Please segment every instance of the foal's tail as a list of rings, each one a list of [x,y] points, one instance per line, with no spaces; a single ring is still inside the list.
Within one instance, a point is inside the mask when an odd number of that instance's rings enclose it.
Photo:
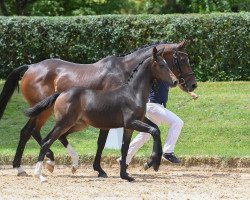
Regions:
[[[25,115],[31,118],[34,117],[38,116],[40,113],[49,108],[53,106],[54,103],[60,94],[61,93],[57,92],[48,97],[44,99],[38,103],[34,106],[30,108],[29,108],[26,110],[24,112]]]
[[[7,78],[7,79],[3,87],[3,89],[0,95],[0,119],[1,119],[6,108],[7,104],[9,101],[14,92],[14,91],[18,85],[19,80],[21,76],[21,73],[27,71],[29,67],[29,65],[23,65],[15,69],[11,72]]]

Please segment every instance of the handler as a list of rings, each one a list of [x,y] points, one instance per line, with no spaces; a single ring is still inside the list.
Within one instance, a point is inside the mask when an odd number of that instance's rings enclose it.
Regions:
[[[163,160],[166,160],[172,163],[180,163],[181,161],[175,156],[174,151],[175,145],[183,127],[184,123],[177,115],[166,108],[166,104],[168,100],[169,85],[167,83],[160,81],[155,81],[151,89],[148,104],[147,102],[146,115],[148,119],[149,119],[158,126],[162,124],[165,124],[170,126],[168,134],[163,150]],[[151,135],[148,133],[140,132],[134,139],[130,144],[126,160],[126,164],[129,165],[133,157],[138,150],[149,140]],[[193,92],[189,93],[194,100],[199,97]]]

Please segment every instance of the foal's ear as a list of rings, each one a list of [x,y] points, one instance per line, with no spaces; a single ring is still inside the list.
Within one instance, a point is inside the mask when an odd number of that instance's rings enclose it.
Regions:
[[[157,48],[155,47],[154,46],[153,50],[152,54],[153,52],[153,56],[154,60],[157,60]]]
[[[163,52],[165,48],[165,47],[161,49],[160,48],[159,52],[155,46],[153,49],[153,58],[156,60],[158,60],[158,58]]]
[[[178,48],[182,49],[183,48],[188,44],[188,40],[184,40],[178,44]]]

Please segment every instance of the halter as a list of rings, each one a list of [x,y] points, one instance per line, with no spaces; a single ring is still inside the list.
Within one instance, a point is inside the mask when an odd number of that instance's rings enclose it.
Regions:
[[[174,66],[176,66],[179,72],[178,78],[179,82],[180,85],[185,84],[186,80],[185,82],[185,78],[189,76],[194,75],[194,72],[192,71],[188,73],[183,73],[183,72],[180,65],[178,57],[178,54],[183,54],[187,56],[188,56],[188,54],[184,52],[180,51],[177,50],[176,47],[173,50],[173,60]]]

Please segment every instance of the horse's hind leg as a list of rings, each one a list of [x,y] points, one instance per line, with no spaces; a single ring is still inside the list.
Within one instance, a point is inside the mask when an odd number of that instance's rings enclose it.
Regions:
[[[98,172],[98,177],[101,177],[106,178],[107,176],[106,172],[102,169],[100,164],[101,158],[102,153],[106,142],[109,130],[104,130],[100,129],[99,135],[97,143],[97,147],[98,146],[95,158],[93,165],[94,170]]]
[[[36,119],[30,119],[26,124],[21,131],[20,136],[19,143],[16,152],[13,162],[13,168],[17,168],[18,172],[17,176],[26,176],[27,174],[21,166],[21,161],[24,150],[27,143],[32,135],[41,147],[41,141],[42,141],[40,133],[41,132],[37,130],[36,123]],[[50,149],[47,155],[53,162],[54,160],[54,156],[52,151]],[[40,131],[40,128],[39,129]]]
[[[120,176],[121,178],[129,181],[129,182],[134,181],[134,178],[130,177],[127,172],[126,159],[129,147],[130,141],[131,141],[131,137],[133,132],[132,130],[124,129],[123,140],[123,142],[121,152],[122,156],[120,162]]]
[[[51,108],[42,112],[36,119],[36,127],[32,134],[32,135],[37,142],[41,147],[43,143],[43,141],[41,137],[40,131],[42,126],[46,123],[48,119],[51,115],[52,111],[52,108]],[[46,166],[47,170],[52,173],[54,170],[55,163],[54,154],[49,148],[46,154],[46,157],[50,159],[48,161],[47,159]]]
[[[20,137],[17,149],[16,148],[16,153],[13,162],[13,168],[17,168],[18,172],[17,176],[24,176],[28,174],[22,169],[21,164],[21,159],[27,142],[30,138],[33,130],[34,130],[35,125],[35,121],[30,119],[26,124],[21,131]]]
[[[73,175],[75,173],[79,166],[79,157],[77,153],[69,143],[67,139],[67,134],[62,135],[59,139],[59,140],[67,150],[72,159],[72,171]]]

